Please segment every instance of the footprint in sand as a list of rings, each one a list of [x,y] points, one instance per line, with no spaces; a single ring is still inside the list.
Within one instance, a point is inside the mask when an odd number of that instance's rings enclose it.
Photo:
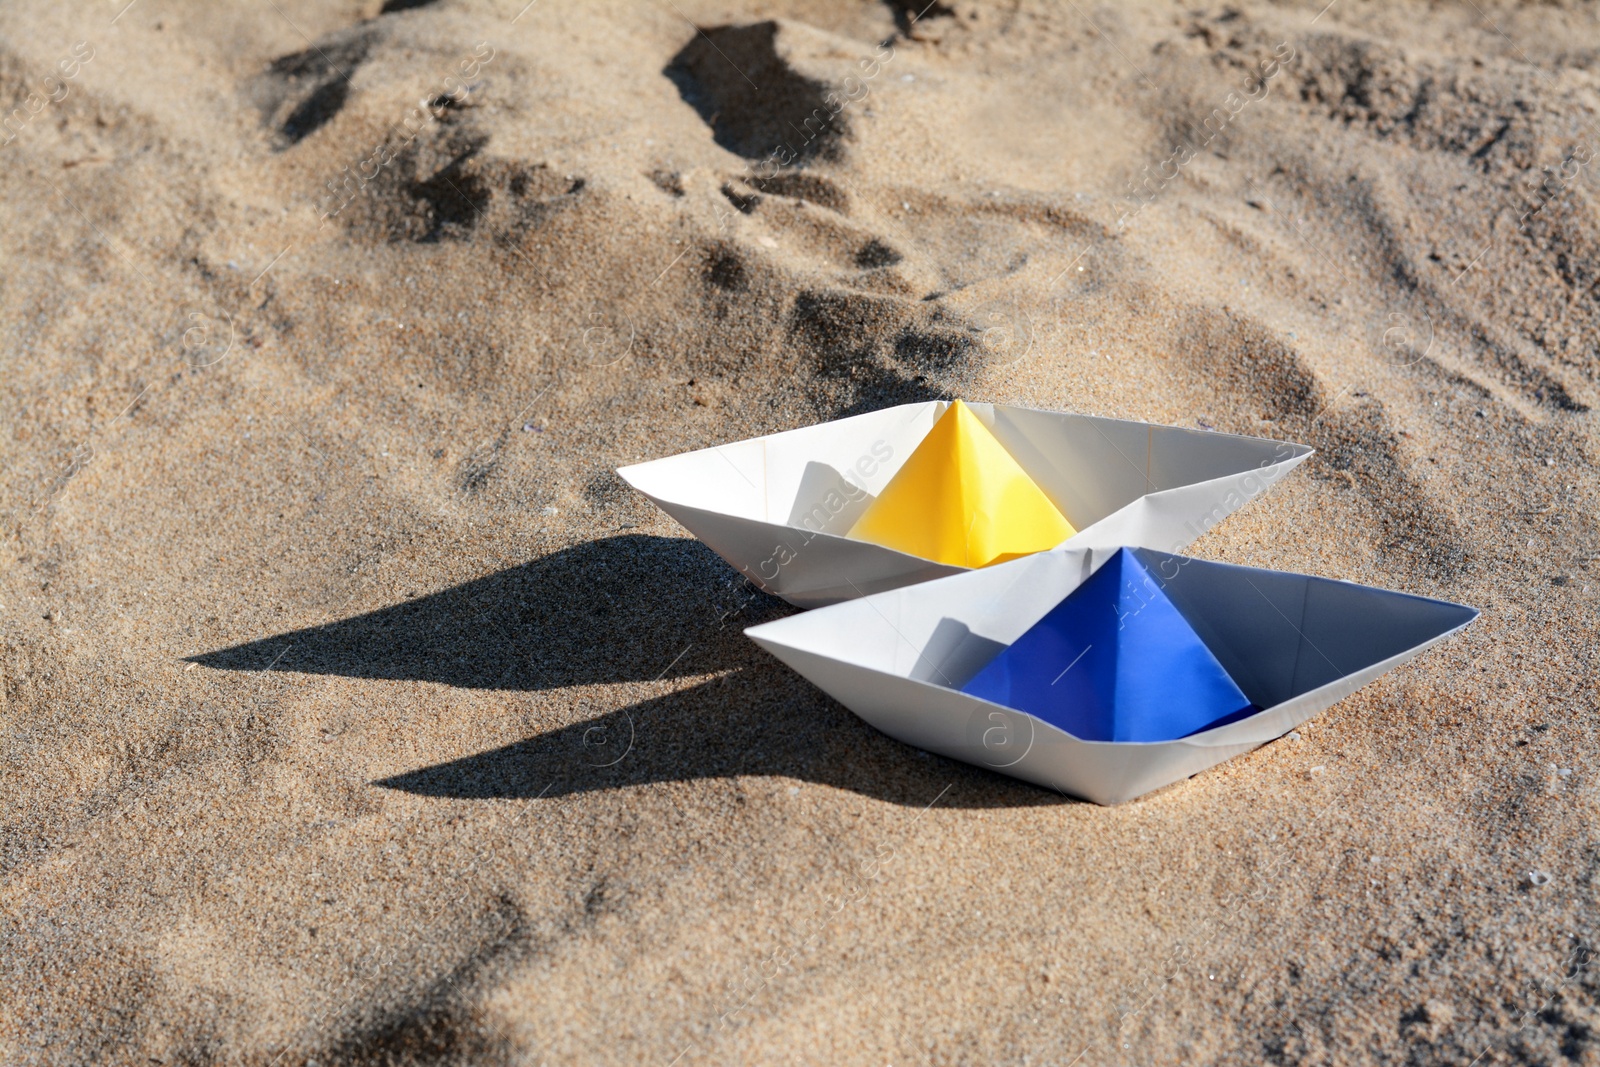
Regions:
[[[372,26],[361,25],[326,36],[304,51],[285,55],[273,61],[266,71],[246,85],[246,94],[260,111],[263,124],[274,132],[274,147],[280,151],[293,146],[332,120],[346,105],[351,89],[351,78],[370,53],[380,35]]]

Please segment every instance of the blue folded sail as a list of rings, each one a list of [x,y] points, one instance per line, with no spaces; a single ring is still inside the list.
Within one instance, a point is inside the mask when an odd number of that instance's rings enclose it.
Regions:
[[[961,688],[967,694],[1033,715],[1085,741],[1154,742],[1176,739],[1259,711],[1245,696],[1137,557],[1124,548]]]

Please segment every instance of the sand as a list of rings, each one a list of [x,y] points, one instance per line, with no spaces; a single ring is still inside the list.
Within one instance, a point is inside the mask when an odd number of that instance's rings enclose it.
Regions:
[[[1596,503],[1600,42],[1591,11],[1566,4],[949,2],[931,6],[814,0],[757,5],[473,0],[14,2],[0,8],[0,75],[13,109],[0,136],[0,353],[0,1062],[8,1064],[739,1064],[1600,1063],[1597,992]],[[787,614],[618,480],[615,466],[902,402],[959,395],[1305,441],[1319,452],[1292,477],[1193,546],[1202,557],[1327,575],[1465,602],[1484,610],[1471,629],[1259,751],[1130,804],[1102,809],[912,749],[875,732],[754,647],[741,628]]]

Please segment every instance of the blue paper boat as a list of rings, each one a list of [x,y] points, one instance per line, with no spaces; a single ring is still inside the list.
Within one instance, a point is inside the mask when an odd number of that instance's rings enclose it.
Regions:
[[[1120,803],[1189,776],[1279,737],[1327,707],[1468,625],[1479,613],[1467,606],[1324,578],[1205,561],[1146,549],[1058,549],[812,611],[746,630],[755,641],[878,729],[909,744],[1101,803]],[[1042,705],[1032,712],[964,690],[1106,565],[1131,559],[1156,586],[1255,710],[1173,737],[1222,705],[1212,700],[1199,715],[1150,727],[1162,740],[1103,740],[1104,722],[1067,728]],[[976,686],[995,698],[1003,695],[991,679]],[[1025,688],[1038,684],[1030,666]]]

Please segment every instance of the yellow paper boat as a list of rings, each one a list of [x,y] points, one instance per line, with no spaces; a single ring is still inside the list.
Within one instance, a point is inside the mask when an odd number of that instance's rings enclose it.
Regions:
[[[1054,547],[1075,534],[1074,527],[965,403],[957,400],[950,406],[846,535],[940,563],[969,568],[983,567]]]
[[[622,468],[618,473],[760,588],[802,608],[816,607],[962,572],[966,567],[850,535],[953,405],[945,400],[887,408],[782,432],[734,441]],[[974,403],[962,405],[1070,524],[1063,547],[1137,546],[1177,551],[1268,490],[1312,452],[1306,445],[1004,404]],[[1018,551],[1015,545],[1003,544],[999,553]]]

